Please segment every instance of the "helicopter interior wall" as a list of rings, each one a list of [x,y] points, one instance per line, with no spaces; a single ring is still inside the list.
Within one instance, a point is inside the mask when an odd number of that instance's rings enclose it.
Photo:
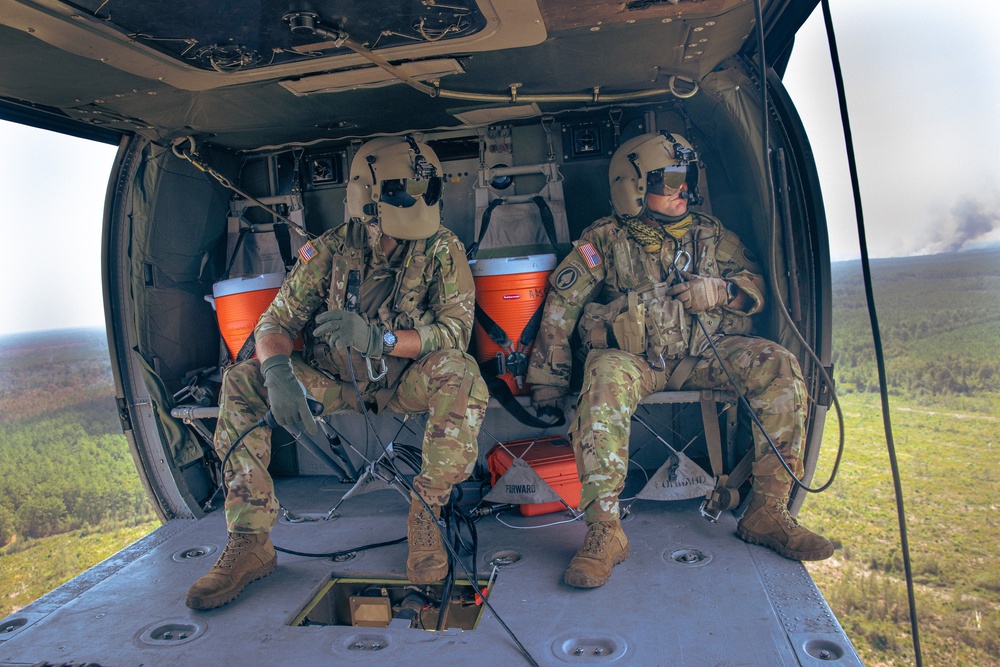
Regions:
[[[210,307],[203,299],[215,281],[223,278],[227,259],[223,241],[230,194],[207,175],[163,149],[150,147],[141,183],[134,193],[139,231],[134,242],[145,245],[133,267],[139,348],[169,392],[178,390],[186,372],[219,363],[219,333]],[[753,151],[755,126],[753,100],[736,91],[743,78],[728,73],[715,92],[686,100],[626,109],[620,129],[622,140],[653,127],[683,133],[694,143],[705,166],[699,183],[707,202],[699,209],[719,216],[758,257],[766,258],[770,228],[763,216],[759,192],[760,169]],[[563,142],[562,126],[585,120],[607,121],[607,110],[561,117],[548,127],[537,119],[511,124],[509,161],[514,165],[545,162],[551,152],[560,165],[571,237],[576,239],[587,225],[610,212],[607,173],[611,150],[587,159],[566,159],[570,149]],[[239,174],[238,185],[257,197],[289,193],[296,177],[292,150],[237,157],[225,151],[210,152],[210,147],[202,150],[219,171]],[[467,245],[473,241],[478,158],[464,155],[442,162],[446,178],[443,213],[444,222]],[[306,229],[317,235],[343,221],[345,188],[342,182],[322,187],[303,186]],[[537,191],[545,181],[542,176],[515,177],[511,189],[490,194],[498,196]],[[500,414],[491,429],[503,438],[523,435]],[[269,222],[270,215],[258,209],[248,209],[246,217],[256,223]],[[311,457],[299,455],[297,464],[285,467],[309,474]],[[343,179],[352,153],[351,146],[341,146]],[[758,330],[767,337],[774,328],[766,316]],[[671,406],[668,421],[687,421]],[[153,285],[148,284],[149,265],[155,266]],[[305,157],[330,149],[307,148]],[[501,161],[486,155],[490,165]]]

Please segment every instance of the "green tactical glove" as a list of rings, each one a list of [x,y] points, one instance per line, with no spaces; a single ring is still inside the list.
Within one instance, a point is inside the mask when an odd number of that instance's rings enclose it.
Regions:
[[[562,411],[563,399],[567,393],[567,389],[563,387],[550,386],[544,385],[534,385],[532,388],[532,406],[539,415],[543,411]]]
[[[720,305],[724,305],[728,302],[727,281],[719,277],[695,275],[679,269],[679,274],[684,278],[685,282],[679,283],[669,288],[666,293],[680,301],[685,310],[689,314],[698,314],[712,309]]]
[[[313,332],[314,337],[323,340],[331,347],[342,349],[349,347],[358,351],[363,355],[377,360],[383,356],[383,339],[384,329],[381,325],[368,323],[356,313],[340,310],[334,310],[322,313],[316,317],[315,321],[317,325]]]
[[[264,384],[268,391],[268,400],[271,413],[277,423],[291,431],[301,425],[310,435],[315,435],[319,430],[307,403],[305,391],[294,374],[289,356],[282,354],[270,356],[261,363],[261,370],[265,378]]]

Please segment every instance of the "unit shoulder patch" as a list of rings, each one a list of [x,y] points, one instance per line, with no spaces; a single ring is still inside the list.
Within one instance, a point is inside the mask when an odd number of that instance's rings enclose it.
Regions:
[[[566,290],[574,285],[578,277],[578,273],[576,267],[570,266],[561,270],[555,279],[555,286],[560,290]]]

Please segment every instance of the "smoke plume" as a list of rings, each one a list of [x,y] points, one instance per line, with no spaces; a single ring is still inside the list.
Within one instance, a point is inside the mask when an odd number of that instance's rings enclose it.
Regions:
[[[922,248],[915,254],[931,254],[962,251],[968,249],[979,240],[984,240],[994,232],[1000,230],[1000,207],[967,197],[958,200],[938,226],[929,233]]]

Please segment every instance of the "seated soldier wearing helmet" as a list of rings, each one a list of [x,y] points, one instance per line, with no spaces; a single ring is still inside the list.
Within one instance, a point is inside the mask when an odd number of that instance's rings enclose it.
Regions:
[[[695,316],[701,320],[726,365],[791,470],[801,477],[806,395],[800,364],[790,352],[774,342],[751,336],[751,317],[764,307],[764,284],[758,267],[737,237],[711,216],[689,210],[689,203],[697,199],[697,154],[686,140],[677,134],[649,133],[626,141],[612,157],[609,177],[614,214],[589,225],[566,258],[552,274],[541,327],[533,349],[527,381],[533,385],[533,404],[538,411],[559,404],[569,388],[572,360],[569,338],[576,328],[587,355],[576,417],[569,431],[582,484],[581,508],[588,524],[586,539],[564,574],[565,583],[588,589],[608,582],[613,566],[624,561],[631,551],[619,517],[619,499],[627,472],[631,415],[643,397],[668,387],[686,390],[729,388],[726,375]],[[754,428],[753,500],[737,527],[743,540],[768,546],[791,560],[821,560],[833,555],[831,542],[799,525],[786,511],[791,479],[762,434]]]
[[[423,443],[422,468],[413,483],[414,492],[409,513],[407,575],[413,583],[426,584],[445,577],[449,561],[435,520],[454,486],[469,476],[477,459],[477,438],[489,397],[475,361],[466,352],[473,323],[474,285],[461,241],[440,224],[441,164],[430,147],[407,138],[377,138],[362,146],[352,161],[346,199],[350,220],[310,242],[299,251],[300,258],[254,330],[258,357],[232,366],[225,372],[214,446],[222,458],[238,436],[270,410],[276,422],[290,430],[317,429],[306,400],[307,394],[322,403],[325,412],[387,408],[404,414],[429,412]],[[269,536],[279,508],[267,467],[270,457],[270,430],[263,426],[249,433],[231,455],[225,474],[228,491],[225,507],[230,540],[215,566],[187,591],[187,607],[211,610],[236,598],[249,583],[273,572],[277,557]],[[293,352],[293,339],[314,326],[303,353]]]

